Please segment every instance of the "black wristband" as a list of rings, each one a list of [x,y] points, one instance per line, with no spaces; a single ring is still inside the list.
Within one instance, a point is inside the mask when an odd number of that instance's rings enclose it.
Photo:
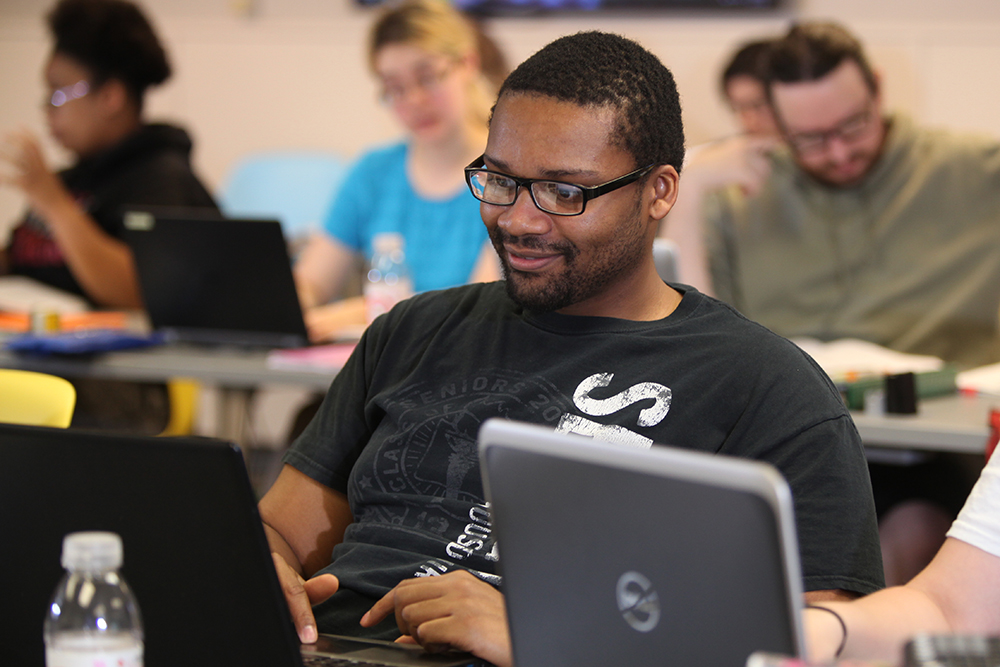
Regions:
[[[846,645],[848,632],[846,624],[842,617],[835,610],[819,605],[811,604],[807,604],[805,608],[812,609],[817,609],[825,611],[833,615],[837,620],[842,628],[843,634],[842,639],[834,655],[835,658],[839,658]]]

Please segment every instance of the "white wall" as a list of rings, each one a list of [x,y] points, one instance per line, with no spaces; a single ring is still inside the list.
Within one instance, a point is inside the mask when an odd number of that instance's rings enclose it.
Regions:
[[[146,0],[142,3],[156,24],[174,61],[175,75],[164,87],[149,94],[149,117],[171,119],[185,124],[196,139],[195,165],[211,188],[220,186],[230,165],[243,154],[265,148],[312,147],[333,149],[351,157],[370,143],[392,139],[396,130],[389,115],[376,103],[374,86],[365,67],[364,44],[372,13],[347,0]],[[682,96],[690,144],[733,130],[727,113],[718,98],[716,79],[720,66],[734,46],[745,39],[781,32],[792,18],[831,18],[845,23],[867,43],[871,58],[884,72],[888,104],[908,111],[924,122],[1000,133],[1000,3],[995,0],[802,0],[774,12],[655,12],[489,19],[487,27],[515,64],[560,34],[596,28],[621,32],[646,44],[674,71]],[[43,17],[51,3],[43,0],[0,0],[0,132],[22,125],[45,134],[40,105],[43,94],[40,71],[49,47]],[[0,188],[0,233],[23,206],[17,194]],[[45,145],[55,161],[63,159],[50,141]]]

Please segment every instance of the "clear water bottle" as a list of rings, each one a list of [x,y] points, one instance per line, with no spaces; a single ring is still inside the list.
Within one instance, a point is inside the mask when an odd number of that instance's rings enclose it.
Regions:
[[[139,608],[129,588],[119,572],[122,561],[122,541],[119,535],[109,532],[77,532],[64,537],[61,562],[66,571],[53,596],[44,626],[47,667],[143,667],[143,635]]]
[[[391,309],[395,304],[413,295],[413,288],[409,270],[405,258],[404,239],[400,233],[382,233],[375,236],[373,240],[374,251],[363,288],[366,311],[366,319],[369,324],[377,317]]]

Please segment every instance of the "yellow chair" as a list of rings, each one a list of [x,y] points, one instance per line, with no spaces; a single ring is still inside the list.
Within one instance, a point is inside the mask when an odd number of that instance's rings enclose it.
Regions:
[[[193,434],[194,430],[196,411],[200,386],[197,380],[186,378],[172,378],[167,381],[167,388],[170,411],[169,419],[165,429],[158,435],[165,436],[180,436]]]
[[[76,393],[72,384],[63,378],[41,373],[9,369],[0,369],[0,422],[18,424],[66,428],[70,425],[76,400]]]

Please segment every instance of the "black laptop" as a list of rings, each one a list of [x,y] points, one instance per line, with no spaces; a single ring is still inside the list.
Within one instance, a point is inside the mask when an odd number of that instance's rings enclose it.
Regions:
[[[428,655],[418,647],[323,636],[323,647],[301,648],[278,583],[241,453],[235,445],[212,439],[138,437],[0,424],[0,666],[37,667],[44,665],[43,624],[51,597],[63,573],[60,564],[61,540],[66,533],[83,530],[109,530],[121,535],[124,547],[123,574],[136,595],[144,621],[146,667],[254,667],[301,667],[304,654],[328,653],[347,664],[470,666],[483,664],[465,654]]]
[[[125,239],[134,254],[143,300],[154,329],[167,333],[169,338],[190,342],[279,347],[295,347],[307,344],[307,334],[295,287],[286,243],[278,220],[224,219],[214,211],[199,209],[146,209],[126,212],[124,220]]]

